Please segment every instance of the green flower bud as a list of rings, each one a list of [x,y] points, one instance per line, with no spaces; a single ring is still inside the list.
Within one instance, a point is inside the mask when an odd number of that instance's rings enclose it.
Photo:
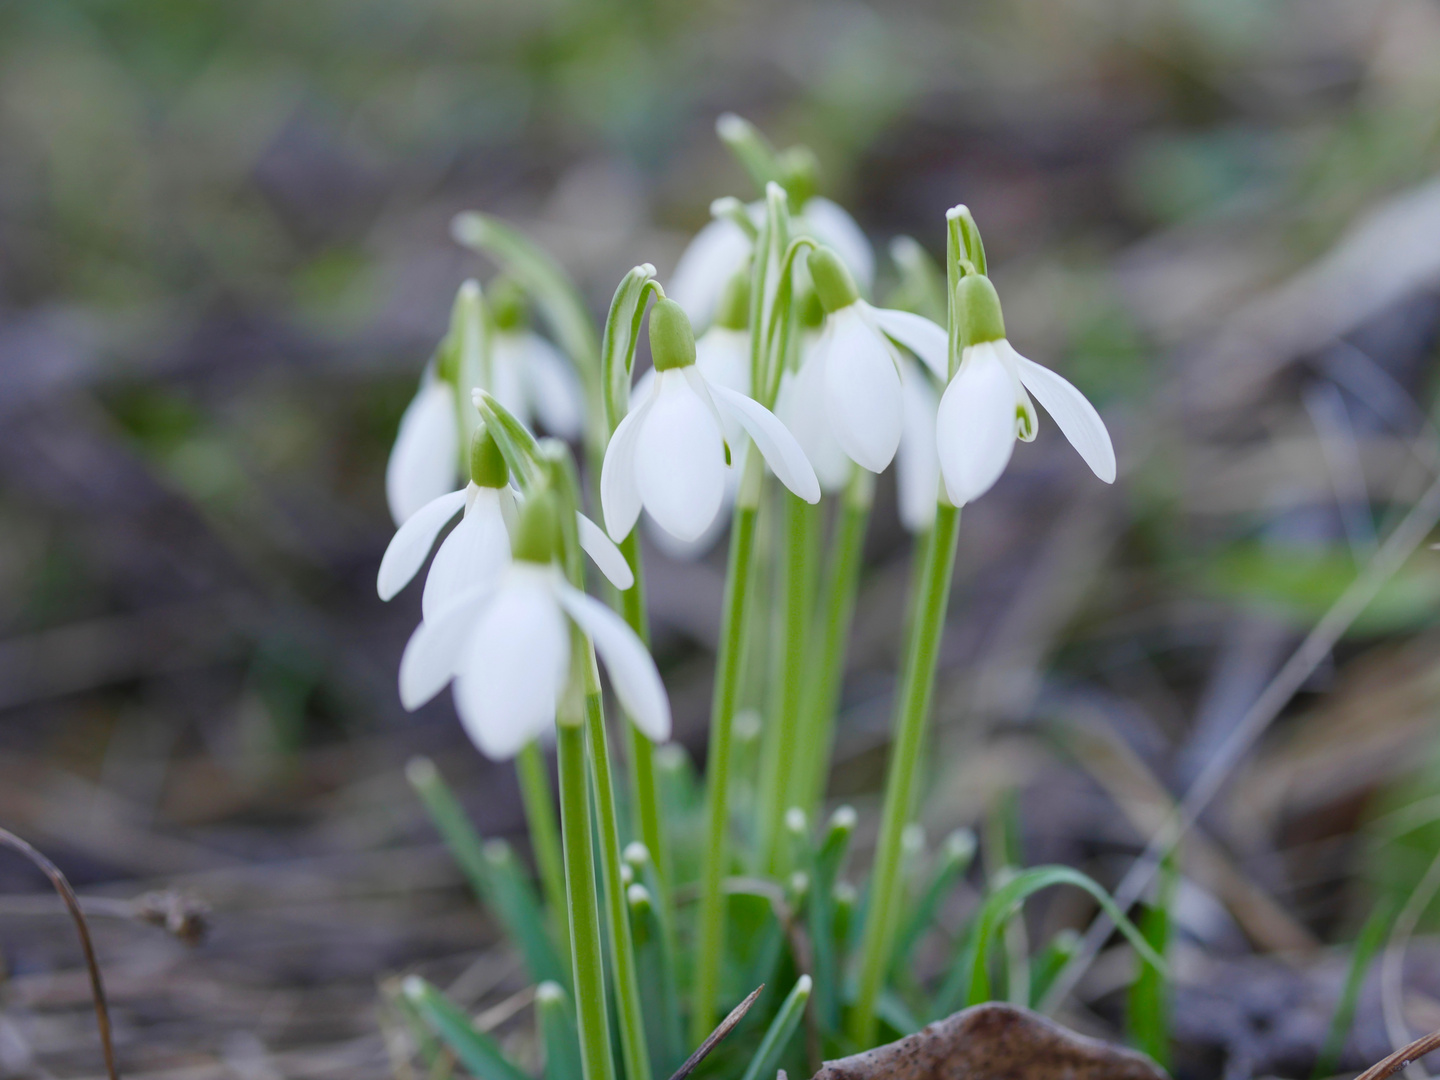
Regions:
[[[830,314],[855,302],[860,296],[850,273],[836,254],[828,248],[818,247],[807,256],[807,263],[817,296],[826,313]]]
[[[495,327],[499,330],[508,332],[520,330],[528,324],[528,299],[522,287],[513,279],[507,276],[500,276],[492,282],[489,292],[489,299],[492,317]]]
[[[1004,339],[1006,335],[999,296],[989,278],[982,274],[968,274],[960,279],[956,291],[956,311],[960,326],[961,346],[967,347],[981,343]]]
[[[778,162],[780,173],[778,180],[786,191],[792,212],[799,213],[806,202],[818,193],[819,164],[816,155],[807,147],[798,145],[789,148],[779,155]]]
[[[471,441],[469,457],[470,478],[477,486],[496,489],[505,487],[509,478],[508,466],[497,444],[483,423],[476,429]]]
[[[795,308],[800,325],[806,329],[817,330],[823,325],[825,311],[818,295],[813,288],[807,287],[798,297],[795,302]]]
[[[549,491],[544,490],[528,498],[523,507],[515,535],[512,541],[512,555],[518,561],[526,561],[547,565],[553,561],[558,533],[558,521],[555,496]]]
[[[655,303],[649,314],[649,337],[654,368],[658,372],[687,367],[695,362],[696,355],[694,334],[688,317],[678,303],[668,299],[664,299]]]
[[[743,270],[733,275],[726,285],[720,297],[714,324],[723,328],[738,330],[748,329],[750,314],[750,275]]]

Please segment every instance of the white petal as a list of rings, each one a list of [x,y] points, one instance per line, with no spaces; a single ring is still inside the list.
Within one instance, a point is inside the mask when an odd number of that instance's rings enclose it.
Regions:
[[[942,384],[949,380],[948,339],[945,329],[923,316],[900,310],[871,307],[867,304],[866,309],[883,332],[919,357]]]
[[[714,399],[744,427],[772,470],[782,483],[799,497],[812,504],[819,501],[821,492],[816,473],[795,437],[775,415],[752,399],[722,386],[710,386]]]
[[[646,400],[631,409],[616,428],[610,439],[602,465],[601,490],[602,512],[607,531],[613,540],[620,541],[632,531],[641,509],[641,496],[636,477],[636,450],[643,420],[653,405],[653,395],[647,395]]]
[[[528,332],[525,336],[526,348],[523,372],[536,415],[541,425],[551,434],[565,440],[574,440],[580,436],[583,420],[583,408],[580,384],[572,366],[553,344],[536,334]]]
[[[455,488],[459,465],[459,438],[456,406],[450,384],[429,376],[402,416],[386,469],[386,494],[392,517],[398,526],[402,524],[422,507]]]
[[[810,198],[805,204],[802,212],[803,222],[816,240],[832,248],[854,275],[863,292],[870,292],[874,279],[874,254],[868,239],[848,212],[831,200],[819,196]]]
[[[560,588],[560,602],[568,614],[593,642],[597,653],[604,662],[617,696],[626,712],[640,729],[653,743],[667,742],[671,733],[671,715],[667,694],[650,653],[630,626],[610,608],[568,585]]]
[[[898,510],[902,524],[913,533],[927,529],[933,522],[939,491],[940,473],[936,442],[937,394],[929,378],[916,363],[902,360],[902,402],[905,422],[896,459]]]
[[[428,572],[422,597],[422,618],[430,619],[462,593],[474,586],[494,583],[510,561],[510,541],[500,503],[501,490],[477,487],[462,520],[440,546]]]
[[[463,489],[445,494],[432,500],[407,518],[397,531],[385,551],[377,576],[377,591],[380,598],[388,601],[413,578],[423,564],[440,531],[465,505],[467,492]]]
[[[1008,343],[1003,342],[1020,380],[1045,409],[1098,478],[1107,483],[1113,483],[1116,476],[1116,460],[1112,442],[1103,421],[1093,406],[1073,385],[1056,373],[1019,355]]]
[[[493,587],[479,586],[458,597],[435,618],[422,621],[411,637],[402,656],[399,672],[399,687],[401,702],[407,710],[414,710],[433,698],[454,676],[465,645],[479,615],[493,592]]]
[[[653,368],[646,370],[635,382],[630,392],[629,411],[634,412],[648,400],[653,390],[656,373]]]
[[[642,503],[662,528],[683,540],[695,540],[704,533],[721,509],[725,486],[725,460],[721,430],[711,402],[700,397],[686,379],[684,371],[666,371],[658,375],[655,392],[647,403],[634,448],[634,472]]]
[[[1010,458],[1016,439],[1015,411],[1016,399],[1013,379],[992,342],[967,348],[959,370],[942,395],[937,418],[937,448],[942,475],[952,503],[960,507],[985,493],[998,480]]]
[[[582,513],[576,512],[579,544],[609,581],[622,591],[630,589],[635,583],[633,574],[623,554],[596,523]]]
[[[555,583],[548,569],[514,566],[479,618],[462,655],[454,692],[457,709],[469,736],[482,752],[494,759],[509,758],[553,725],[558,697],[563,690],[569,663],[569,630],[556,598]]]
[[[799,370],[794,373],[787,372],[783,375],[776,405],[776,414],[795,437],[814,469],[823,492],[834,493],[842,490],[849,481],[852,464],[832,432],[825,410],[823,361],[814,347],[807,348]]]
[[[678,261],[666,291],[667,296],[682,306],[696,328],[707,326],[712,319],[721,294],[732,276],[743,266],[751,248],[751,241],[738,225],[727,219],[716,219],[704,226],[692,239]]]
[[[890,463],[898,447],[902,426],[900,381],[896,359],[888,342],[853,305],[828,316],[825,336],[818,347],[823,350],[826,412],[834,435],[851,459],[871,472],[882,472]]]

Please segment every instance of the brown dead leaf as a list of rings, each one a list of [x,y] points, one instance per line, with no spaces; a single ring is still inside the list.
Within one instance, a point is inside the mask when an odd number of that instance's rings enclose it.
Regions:
[[[866,1052],[824,1064],[812,1080],[1166,1080],[1166,1074],[1150,1060],[1138,1053],[1079,1035],[1029,1010],[1001,1003],[990,1003],[966,1009],[893,1043]]]

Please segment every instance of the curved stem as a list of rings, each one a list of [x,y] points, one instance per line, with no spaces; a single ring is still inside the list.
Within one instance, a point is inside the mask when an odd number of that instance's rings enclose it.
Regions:
[[[957,508],[941,503],[924,549],[922,570],[912,608],[913,624],[908,635],[902,677],[896,701],[895,733],[888,770],[878,845],[870,883],[870,898],[862,945],[862,956],[856,1001],[849,1017],[849,1033],[859,1047],[868,1048],[875,1038],[877,1006],[895,934],[901,887],[902,834],[915,808],[918,770],[950,588],[960,513]]]
[[[749,453],[731,527],[722,627],[713,692],[707,762],[706,810],[706,840],[703,858],[690,1028],[694,1044],[707,1037],[713,1026],[724,938],[724,905],[721,886],[727,865],[728,798],[732,727],[739,689],[748,614],[747,599],[763,470],[761,454]]]

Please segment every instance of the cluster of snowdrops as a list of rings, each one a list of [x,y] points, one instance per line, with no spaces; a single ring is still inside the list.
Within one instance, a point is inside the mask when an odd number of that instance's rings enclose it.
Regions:
[[[1101,481],[1114,481],[1115,455],[1101,416],[1071,384],[1010,346],[976,224],[963,205],[945,214],[943,266],[907,237],[889,245],[897,283],[889,306],[874,305],[875,254],[850,215],[817,192],[814,159],[800,147],[777,153],[749,123],[729,115],[717,127],[763,193],[757,201],[721,198],[664,286],[647,263],[624,276],[600,333],[559,264],[504,224],[477,213],[457,217],[454,234],[501,266],[490,285],[463,284],[446,334],[401,422],[385,481],[398,530],[379,568],[379,595],[388,600],[418,575],[448,525],[423,581],[422,617],[400,661],[400,698],[413,710],[452,684],[456,709],[475,746],[494,759],[517,758],[544,905],[511,859],[476,871],[535,976],[546,1073],[553,1080],[645,1080],[674,1071],[729,1007],[762,981],[774,989],[749,1020],[765,1037],[728,1066],[722,1054],[707,1065],[755,1079],[794,1057],[862,1049],[990,992],[990,942],[1023,897],[1023,888],[974,924],[943,986],[916,986],[905,961],[974,848],[958,833],[936,853],[929,886],[913,890],[916,809],[925,729],[962,508],[996,484],[1017,442],[1037,437],[1039,403]],[[876,856],[862,895],[842,879],[855,813],[843,807],[816,833],[809,824],[822,803],[873,478],[896,463],[900,516],[918,544]],[[673,555],[703,554],[728,528],[729,558],[703,783],[673,749],[667,692],[649,651],[638,528]],[[417,979],[409,992],[469,1065],[502,1080],[522,1074]],[[627,785],[617,787],[597,656],[624,716]],[[554,737],[558,762],[558,821],[540,746]],[[647,319],[652,368],[635,378],[636,345]],[[591,580],[609,604],[585,592],[589,565],[604,578]],[[1160,962],[1118,913],[1141,953]],[[761,656],[765,678],[745,671]]]

